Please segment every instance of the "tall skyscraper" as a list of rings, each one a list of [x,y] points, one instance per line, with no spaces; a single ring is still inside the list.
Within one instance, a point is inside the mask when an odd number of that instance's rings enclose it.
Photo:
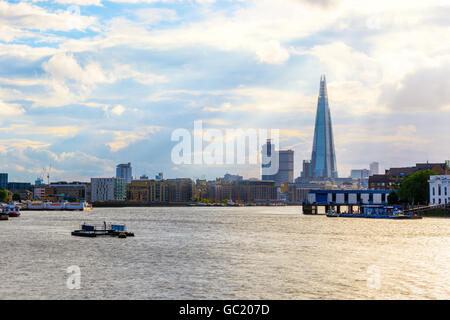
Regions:
[[[379,174],[379,163],[377,162],[372,162],[370,165],[370,176],[377,174]]]
[[[131,183],[132,177],[132,170],[131,163],[126,163],[128,164],[121,164],[117,165],[116,170],[116,178],[122,178],[124,179],[126,184],[127,184]]]
[[[320,90],[319,94],[315,125],[314,138],[311,163],[313,177],[326,178],[337,178],[338,174],[336,164],[336,160],[331,118],[328,100],[327,89],[325,75],[322,75],[320,82]]]
[[[8,187],[8,173],[0,173],[0,190],[6,190]]]
[[[280,150],[276,151],[274,146],[271,142],[269,138],[267,142],[263,147],[262,154],[263,159],[262,170],[262,180],[274,180],[276,183],[276,185],[286,182],[292,183],[294,176],[294,150]]]

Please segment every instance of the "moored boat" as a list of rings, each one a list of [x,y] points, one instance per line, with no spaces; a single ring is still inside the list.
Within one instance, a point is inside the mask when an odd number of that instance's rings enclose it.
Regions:
[[[85,223],[81,225],[80,229],[76,230],[71,233],[72,236],[86,237],[109,236],[115,236],[123,238],[129,237],[129,236],[133,237],[134,233],[127,231],[125,224],[107,224],[104,221],[103,225],[90,225]]]
[[[420,216],[404,214],[404,213],[399,207],[378,205],[364,205],[359,208],[361,208],[360,212],[352,213],[337,213],[332,209],[328,210],[327,217],[333,217],[356,218],[384,219],[422,219],[422,217]]]
[[[83,201],[77,202],[65,202],[67,201],[62,202],[34,201],[35,202],[28,201],[26,205],[26,210],[52,210],[59,211],[63,210],[76,211],[85,211],[92,210],[92,206],[87,202]]]
[[[10,217],[19,217],[20,215],[20,208],[17,204],[13,203],[9,203],[7,204],[3,204],[1,208],[1,213]]]

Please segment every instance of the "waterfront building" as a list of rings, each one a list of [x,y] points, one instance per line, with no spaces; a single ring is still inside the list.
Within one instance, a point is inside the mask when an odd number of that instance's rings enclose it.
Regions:
[[[313,145],[311,163],[312,176],[329,179],[337,178],[338,174],[336,164],[336,159],[332,125],[331,116],[328,101],[327,89],[325,76],[323,75],[320,81],[320,87],[315,124],[314,138]]]
[[[376,175],[374,174],[379,174],[379,163],[377,162],[372,162],[369,166],[369,176]]]
[[[269,203],[276,202],[278,198],[277,190],[280,189],[276,186],[275,181],[253,180],[246,180],[230,182],[221,181],[216,181],[209,183],[210,187],[210,192],[209,199],[215,200],[217,203],[225,200],[230,200],[234,202],[249,203]]]
[[[77,182],[79,181],[69,182],[62,181],[60,182],[51,183],[49,186],[45,188],[45,200],[54,201],[64,200],[73,202],[80,201],[91,201],[90,196],[91,187],[90,183],[86,182]],[[36,195],[36,191],[34,194]]]
[[[33,189],[33,199],[36,200],[44,200],[44,199],[46,192],[46,187],[44,185],[40,185],[36,186],[35,184],[35,187]]]
[[[8,173],[0,173],[0,190],[7,190],[8,188]]]
[[[395,189],[401,179],[421,170],[430,170],[434,171],[438,175],[445,175],[449,173],[450,169],[449,162],[445,161],[447,162],[441,163],[418,163],[414,166],[408,167],[398,167],[386,169],[384,175],[374,175],[369,177],[369,189],[375,190],[384,189]]]
[[[101,201],[122,201],[126,200],[126,186],[124,178],[91,178],[91,198],[92,202]]]
[[[168,202],[168,185],[165,181],[161,181],[144,179],[134,180],[127,186],[127,200],[132,202],[151,203],[163,203]]]
[[[190,202],[194,200],[195,190],[195,184],[193,180],[188,178],[178,178],[174,179],[170,179],[164,180],[168,185],[168,202]]]
[[[116,178],[122,178],[124,179],[126,184],[127,184],[131,183],[132,179],[132,170],[131,163],[126,163],[128,164],[121,164],[117,165],[116,170]]]
[[[285,182],[292,183],[294,179],[294,150],[280,150],[276,151],[274,145],[272,144],[270,139],[268,139],[266,144],[262,147],[262,156],[263,160],[262,167],[262,180],[267,181],[275,181],[276,185],[279,186]]]
[[[391,190],[311,190],[308,194],[308,203],[318,205],[352,205],[371,204],[388,205],[388,196]]]
[[[8,182],[7,189],[12,192],[15,193],[24,193],[32,190],[31,183],[19,182]]]
[[[429,183],[430,201],[430,205],[446,204],[450,204],[450,175],[433,175],[435,176],[430,176]]]

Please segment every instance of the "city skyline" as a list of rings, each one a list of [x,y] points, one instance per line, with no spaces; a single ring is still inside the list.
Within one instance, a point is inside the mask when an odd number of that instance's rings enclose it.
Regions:
[[[369,1],[326,1],[288,0],[281,2],[265,1],[192,1],[133,3],[125,1],[0,1],[1,48],[0,87],[0,132],[0,172],[8,172],[11,181],[33,181],[42,174],[42,168],[52,165],[51,180],[87,180],[91,177],[114,176],[116,164],[131,162],[136,176],[164,173],[166,177],[205,177],[209,179],[229,173],[259,178],[259,166],[176,166],[170,163],[171,133],[176,127],[191,130],[194,120],[203,120],[206,126],[214,128],[280,128],[280,149],[291,149],[295,152],[294,177],[300,176],[302,160],[311,157],[317,96],[317,79],[320,74],[327,74],[329,96],[333,111],[333,129],[340,176],[349,176],[351,169],[367,167],[373,161],[380,162],[380,169],[424,162],[441,162],[450,156],[439,142],[450,133],[446,120],[450,114],[450,98],[443,88],[450,87],[447,76],[450,65],[446,18],[449,6],[440,1],[409,1],[408,7],[384,1],[373,4]]]

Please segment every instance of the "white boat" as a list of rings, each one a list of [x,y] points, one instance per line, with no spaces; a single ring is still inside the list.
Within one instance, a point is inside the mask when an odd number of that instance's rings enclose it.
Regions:
[[[26,209],[31,210],[59,210],[57,211],[66,210],[76,210],[85,211],[90,210],[93,208],[92,207],[89,203],[81,201],[82,202],[27,202]]]
[[[28,202],[27,205],[27,209],[32,210],[41,210],[45,209],[45,207],[44,202]]]
[[[19,206],[14,203],[10,203],[8,204],[2,205],[1,209],[1,213],[4,215],[8,215],[10,217],[19,217],[20,215],[20,210]]]
[[[86,202],[66,202],[65,205],[64,209],[67,210],[78,210],[85,211],[90,210],[93,208]]]
[[[46,202],[48,203],[45,203],[45,209],[50,210],[64,210],[65,208],[65,203],[63,202],[58,202],[54,203],[50,202]]]

